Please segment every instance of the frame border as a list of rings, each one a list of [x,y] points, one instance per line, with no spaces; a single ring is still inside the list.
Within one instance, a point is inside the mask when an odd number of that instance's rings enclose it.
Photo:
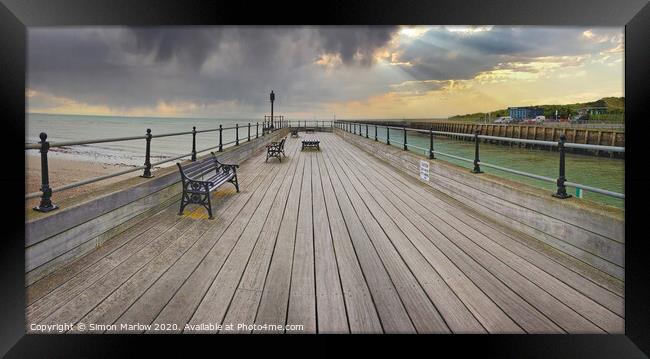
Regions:
[[[554,0],[538,1],[530,0],[456,1],[396,0],[352,1],[332,0],[326,3],[310,3],[292,4],[267,1],[254,6],[248,2],[193,1],[183,4],[177,1],[129,0],[1,0],[0,9],[0,74],[0,108],[10,131],[2,141],[10,156],[3,165],[9,165],[0,175],[1,187],[15,189],[5,196],[5,235],[0,253],[0,304],[0,354],[12,357],[51,356],[97,356],[134,355],[134,349],[150,352],[152,343],[168,350],[170,342],[166,336],[163,343],[159,336],[79,335],[25,335],[24,300],[24,155],[20,146],[24,145],[25,119],[26,35],[30,26],[117,25],[267,24],[272,23],[335,24],[459,24],[589,26],[625,26],[625,89],[627,142],[625,186],[627,193],[634,194],[626,198],[625,285],[625,335],[499,335],[403,336],[385,335],[380,338],[400,339],[412,348],[412,344],[424,345],[432,352],[450,351],[455,356],[543,357],[645,358],[650,352],[650,270],[646,256],[649,248],[644,223],[644,206],[650,199],[646,186],[650,178],[644,171],[645,156],[643,142],[648,132],[649,122],[643,118],[650,91],[650,48],[646,42],[650,37],[650,7],[647,0]],[[301,336],[326,351],[335,351],[341,347],[324,345],[324,341],[343,340],[363,349],[383,350],[391,340],[380,339],[381,343],[368,344],[375,336],[320,336]],[[207,340],[212,347],[222,349],[218,344],[236,345],[254,337],[229,336],[227,343],[218,336],[190,336],[192,342]],[[271,348],[281,348],[296,336],[256,336],[262,340],[268,340]],[[171,341],[183,340],[189,336],[176,336]],[[185,352],[187,346],[176,346]]]

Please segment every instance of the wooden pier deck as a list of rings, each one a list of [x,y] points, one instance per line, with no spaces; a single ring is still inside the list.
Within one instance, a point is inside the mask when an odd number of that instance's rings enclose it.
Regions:
[[[105,325],[91,332],[184,332],[218,332],[210,323],[234,324],[233,329],[219,332],[380,333],[624,333],[624,289],[581,267],[529,244],[524,235],[486,219],[451,198],[417,182],[332,133],[301,134],[301,138],[287,138],[286,159],[264,162],[265,154],[261,152],[240,165],[240,194],[224,185],[213,197],[214,220],[207,220],[205,210],[189,206],[184,216],[177,216],[177,203],[107,241],[104,245],[28,287],[26,315],[28,333],[32,324],[83,323],[88,333],[91,325]],[[321,142],[321,151],[300,151],[300,140],[316,136]],[[278,330],[273,325],[301,325]]]

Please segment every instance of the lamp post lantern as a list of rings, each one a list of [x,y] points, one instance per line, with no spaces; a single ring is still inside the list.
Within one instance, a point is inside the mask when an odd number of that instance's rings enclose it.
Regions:
[[[274,99],[275,101],[275,95],[273,91],[273,89],[270,94],[271,110],[271,126],[270,126],[273,130],[274,126],[273,109]]]

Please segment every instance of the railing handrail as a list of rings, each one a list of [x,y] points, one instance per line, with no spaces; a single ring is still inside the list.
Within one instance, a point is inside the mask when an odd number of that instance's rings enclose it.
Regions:
[[[145,135],[94,139],[88,140],[48,142],[46,133],[40,133],[41,141],[36,143],[25,143],[25,150],[39,149],[41,153],[41,191],[30,193],[25,196],[25,200],[41,196],[41,203],[33,209],[46,212],[59,208],[51,202],[51,196],[53,192],[57,192],[81,186],[130,173],[144,169],[144,173],[141,177],[149,178],[153,177],[150,171],[152,167],[191,156],[192,161],[196,160],[197,154],[216,149],[220,152],[227,146],[231,145],[238,146],[240,141],[251,141],[251,127],[255,128],[255,138],[259,138],[259,122],[253,123],[249,122],[242,125],[236,122],[234,126],[214,128],[202,130],[197,130],[195,126],[189,131],[156,134],[152,134],[148,128]],[[49,188],[49,179],[47,155],[51,147],[58,147],[137,140],[146,140],[145,164],[113,173],[83,180],[55,188]],[[176,156],[152,163],[150,161],[150,143],[153,138],[179,136],[192,135],[192,152]],[[196,133],[219,132],[219,144],[200,150],[196,151]],[[273,126],[267,119],[271,117],[267,115],[262,123],[262,136],[272,131],[283,128],[288,127],[288,122],[283,115],[273,116],[279,120]],[[225,143],[222,136],[223,130],[235,130],[235,140]],[[239,138],[239,129],[248,128],[247,136]]]
[[[336,120],[335,123],[345,123],[361,125],[376,126],[380,128],[387,128],[401,131],[405,129],[408,131],[417,132],[428,134],[431,132],[437,135],[443,135],[473,138],[474,134],[456,132],[440,131],[432,131],[424,129],[415,128],[384,125],[380,125],[375,123],[338,120]],[[485,135],[479,135],[477,136],[481,139],[497,140],[500,141],[516,143],[522,143],[544,145],[557,147],[559,141],[550,141],[540,140],[524,139]],[[588,149],[621,153],[625,153],[625,147],[601,145],[593,145],[570,142],[565,142],[564,146],[568,148]]]
[[[365,125],[366,133],[364,137],[368,138],[368,126],[375,126],[374,140],[385,139],[390,146],[391,142],[401,144],[406,151],[410,147],[422,150],[429,155],[429,159],[435,159],[434,154],[440,155],[475,164],[472,173],[483,173],[480,169],[481,165],[514,174],[548,182],[557,183],[559,190],[553,195],[558,198],[572,197],[566,193],[566,186],[569,186],[604,195],[621,199],[625,199],[625,194],[568,181],[564,177],[564,148],[570,148],[591,149],[595,150],[625,153],[625,148],[616,146],[591,145],[567,142],[563,133],[560,137],[560,142],[512,138],[495,136],[479,135],[478,131],[473,134],[438,131],[433,131],[432,127],[428,130],[393,126],[364,122],[336,120],[335,125],[340,129],[347,132],[356,134],[356,125],[360,126],[358,135],[363,136],[361,125]],[[560,176],[556,179],[483,162],[479,158],[479,139],[487,139],[508,142],[533,144],[559,147],[560,157]],[[475,158],[471,159],[442,152],[433,149],[433,134],[475,138]],[[430,138],[430,148],[423,148],[416,145],[406,143],[406,131],[429,134]],[[387,137],[381,137],[377,135],[376,128],[383,128],[404,131],[405,141],[390,138],[390,132],[387,132]]]

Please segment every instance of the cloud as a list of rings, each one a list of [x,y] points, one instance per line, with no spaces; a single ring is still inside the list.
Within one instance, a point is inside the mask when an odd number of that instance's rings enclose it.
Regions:
[[[432,95],[448,97],[481,84],[518,84],[545,79],[566,79],[563,88],[570,88],[575,73],[584,79],[599,77],[588,67],[599,65],[599,70],[621,67],[623,52],[623,32],[621,28],[464,26],[236,26],[191,26],[187,27],[94,27],[28,28],[27,110],[38,111],[104,112],[115,114],[135,114],[244,118],[260,117],[268,111],[268,94],[272,88],[276,94],[276,112],[300,115],[331,112],[336,102],[347,103],[359,111],[364,103],[383,109],[388,105],[410,104],[403,111],[427,104],[423,98]],[[397,99],[403,97],[423,97],[404,102]]]
[[[168,104],[194,102],[200,108],[213,104],[235,101],[254,108],[257,115],[261,115],[267,107],[268,91],[275,89],[280,103],[302,105],[319,98],[337,98],[344,95],[334,87],[322,88],[313,85],[323,79],[316,62],[324,57],[340,59],[338,73],[350,73],[348,67],[369,68],[374,62],[374,53],[390,40],[397,27],[211,27],[138,27],[134,28],[114,27],[88,28],[30,28],[28,32],[28,88],[66,98],[74,98],[77,102],[118,108],[133,107],[153,107],[162,102]],[[359,97],[371,94],[367,90],[358,92]],[[307,82],[311,87],[307,92],[301,91]]]
[[[563,58],[562,65],[575,66],[571,61],[578,59],[584,60],[585,55],[618,50],[622,45],[622,30],[611,28],[590,29],[566,27],[469,27],[453,28],[437,27],[430,30],[411,43],[401,45],[393,51],[398,54],[394,62],[407,64],[401,68],[416,80],[433,80],[470,79],[484,72],[497,69],[508,68],[520,72],[529,71],[534,72],[538,71],[536,64],[547,62],[551,59]],[[527,63],[531,65],[525,66],[514,67]]]

